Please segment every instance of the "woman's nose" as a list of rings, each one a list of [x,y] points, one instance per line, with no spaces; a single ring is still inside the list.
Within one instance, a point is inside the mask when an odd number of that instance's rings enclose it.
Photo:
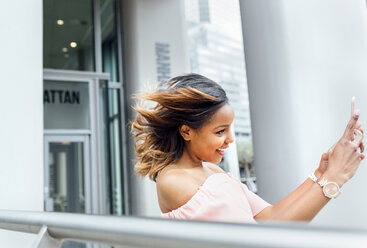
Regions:
[[[234,136],[231,130],[230,131],[227,137],[226,142],[227,143],[233,143],[234,141]]]

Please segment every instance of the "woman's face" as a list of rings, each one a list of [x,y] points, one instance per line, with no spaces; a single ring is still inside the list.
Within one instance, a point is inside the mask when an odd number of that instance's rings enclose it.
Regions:
[[[234,111],[230,104],[226,104],[215,112],[210,121],[203,126],[197,130],[191,130],[192,133],[190,135],[191,138],[186,147],[193,158],[201,161],[203,160],[214,163],[219,163],[224,155],[227,148],[234,140],[232,133],[231,127],[234,117]]]

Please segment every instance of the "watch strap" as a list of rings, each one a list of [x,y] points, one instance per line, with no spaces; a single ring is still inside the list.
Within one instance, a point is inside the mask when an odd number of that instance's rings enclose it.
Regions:
[[[328,182],[325,178],[321,177],[317,180],[317,183],[322,187]]]
[[[315,175],[313,171],[312,173],[310,173],[308,177],[313,181],[316,182],[318,181],[318,179]]]

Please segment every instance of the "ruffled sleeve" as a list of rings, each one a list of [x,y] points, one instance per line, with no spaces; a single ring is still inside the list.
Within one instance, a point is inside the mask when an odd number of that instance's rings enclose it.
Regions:
[[[222,204],[218,204],[218,200],[211,193],[211,192],[203,187],[200,187],[199,189],[191,199],[183,205],[177,209],[171,211],[167,213],[163,213],[162,216],[163,218],[180,219],[193,219],[200,220],[215,219],[218,214],[218,207]]]
[[[267,207],[271,205],[260,197],[248,189],[247,185],[244,184],[232,175],[233,174],[228,173],[231,178],[232,178],[240,184],[242,189],[246,196],[252,211],[253,216],[255,216]]]
[[[176,209],[162,214],[162,218],[177,219],[206,220],[215,221],[237,222],[248,223],[256,223],[253,217],[270,205],[255,194],[248,190],[248,188],[238,180],[228,173],[216,173],[209,177],[188,202]]]

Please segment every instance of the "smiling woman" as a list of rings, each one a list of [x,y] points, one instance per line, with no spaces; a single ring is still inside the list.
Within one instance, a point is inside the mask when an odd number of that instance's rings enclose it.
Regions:
[[[291,193],[273,206],[268,203],[253,193],[244,185],[229,173],[225,173],[221,168],[214,164],[220,162],[228,147],[234,140],[231,128],[234,117],[234,112],[228,101],[225,91],[216,83],[206,77],[196,74],[190,74],[169,79],[167,88],[143,94],[139,98],[157,103],[152,107],[148,108],[142,104],[135,108],[138,113],[136,119],[132,124],[132,131],[135,138],[135,150],[138,158],[135,166],[136,172],[142,176],[148,176],[156,182],[159,204],[164,218],[186,219],[254,223],[258,220],[288,220],[309,221],[333,198],[339,194],[340,187],[354,175],[360,163],[364,159],[363,130],[358,120],[360,111],[352,111],[352,115],[344,134],[328,153],[323,154],[320,164],[312,176]]]
[[[162,91],[149,92],[142,95],[140,99],[152,101],[157,103],[153,108],[146,108],[143,104],[137,107],[138,116],[132,124],[132,131],[135,136],[135,146],[138,159],[135,168],[137,173],[143,176],[147,175],[157,183],[158,198],[163,217],[170,218],[193,219],[202,219],[228,221],[255,222],[252,213],[257,213],[270,205],[250,191],[230,174],[226,174],[222,169],[213,163],[219,163],[222,159],[229,144],[234,141],[233,133],[231,127],[234,117],[234,111],[229,103],[225,91],[215,82],[203,76],[196,74],[190,74],[173,78],[167,82],[168,88]],[[219,184],[221,189],[217,190]]]

